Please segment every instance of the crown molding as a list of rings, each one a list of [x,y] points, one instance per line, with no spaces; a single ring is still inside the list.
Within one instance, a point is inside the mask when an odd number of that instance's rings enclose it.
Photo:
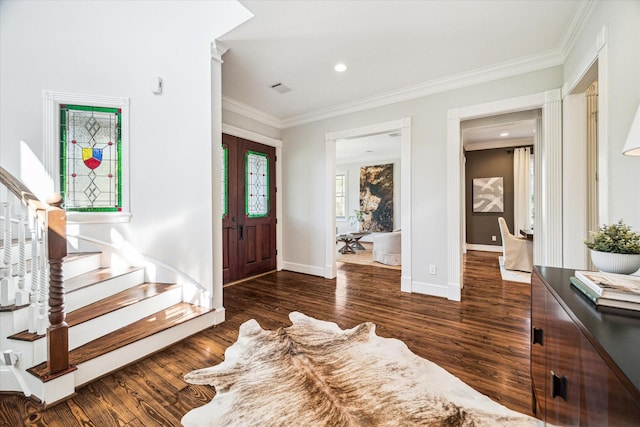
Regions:
[[[557,49],[540,54],[521,58],[517,60],[502,63],[410,86],[354,101],[282,119],[276,117],[227,96],[222,96],[223,108],[237,113],[267,125],[280,129],[284,129],[330,118],[357,112],[461,88],[556,66],[563,65],[564,58]]]
[[[590,0],[578,2],[576,13],[573,16],[572,20],[566,28],[561,38],[558,48],[562,55],[564,61],[575,44],[579,36],[582,32],[586,24],[596,9],[600,2],[599,0]]]
[[[229,49],[228,47],[218,40],[213,40],[215,41],[211,43],[211,58],[217,62],[219,63],[223,63],[222,57]]]
[[[222,109],[237,113],[246,117],[252,119],[269,126],[279,129],[283,128],[281,120],[274,116],[256,108],[250,106],[232,98],[222,95]]]
[[[237,113],[278,129],[284,129],[330,118],[418,98],[443,92],[541,70],[547,68],[563,65],[568,55],[587,22],[599,4],[600,0],[589,0],[583,2],[579,2],[575,14],[562,36],[557,48],[541,53],[445,77],[360,99],[352,102],[340,104],[281,119],[228,97],[223,96],[223,108]]]
[[[561,65],[564,59],[558,50],[554,49],[541,54],[524,57],[519,59],[481,68],[468,72],[458,74],[407,87],[351,102],[290,117],[282,120],[282,127],[287,128],[347,114],[409,100],[487,82]]]

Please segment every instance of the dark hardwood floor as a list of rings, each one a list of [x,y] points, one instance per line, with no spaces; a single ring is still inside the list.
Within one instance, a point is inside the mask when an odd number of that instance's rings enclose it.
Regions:
[[[224,301],[227,320],[221,325],[208,329],[162,351],[81,388],[74,397],[45,410],[30,400],[13,395],[0,395],[0,426],[179,426],[181,417],[191,409],[209,402],[215,393],[209,386],[194,386],[183,382],[183,376],[192,370],[217,364],[223,360],[225,349],[236,341],[239,324],[254,317],[266,330],[289,326],[288,313],[298,310],[315,318],[336,322],[344,329],[368,320],[376,323],[378,335],[401,339],[415,353],[440,365],[479,391],[512,409],[531,415],[531,388],[529,371],[530,285],[501,280],[498,264],[498,253],[470,252],[464,258],[464,284],[461,303],[440,298],[399,292],[400,271],[350,264],[339,264],[337,280],[330,280],[284,271],[270,274],[224,289]]]

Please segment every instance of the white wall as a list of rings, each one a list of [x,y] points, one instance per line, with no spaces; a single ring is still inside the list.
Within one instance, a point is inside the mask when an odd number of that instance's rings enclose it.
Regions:
[[[212,184],[219,185],[218,175],[212,171],[212,127],[220,129],[220,100],[218,94],[218,109],[212,109],[211,41],[250,17],[249,13],[237,2],[164,1],[160,2],[62,1],[2,1],[0,5],[0,84],[2,95],[0,102],[0,164],[20,177],[19,140],[25,140],[38,159],[43,160],[42,90],[71,93],[130,98],[130,132],[131,222],[111,228],[103,224],[83,225],[80,232],[107,241],[114,241],[120,234],[143,253],[181,269],[206,286],[212,284]],[[164,94],[154,95],[152,90],[157,76],[164,78]]]
[[[563,174],[563,204],[568,207],[563,211],[563,266],[568,268],[581,269],[587,268],[587,249],[583,242],[587,237],[587,165],[586,142],[587,127],[586,112],[586,97],[584,93],[567,96],[563,99],[563,170],[570,172]]]
[[[412,201],[412,279],[415,284],[447,285],[447,196],[446,192],[447,138],[447,111],[451,108],[477,104],[559,88],[562,83],[562,68],[556,67],[550,69],[473,86],[290,128],[282,131],[284,162],[284,211],[283,216],[285,262],[308,266],[309,271],[325,265],[323,249],[324,233],[323,227],[325,210],[323,204],[325,166],[324,161],[325,134],[407,117],[412,117]],[[428,271],[429,265],[436,265],[437,275],[430,275]]]
[[[598,141],[607,145],[605,164],[607,171],[608,184],[606,190],[608,198],[602,211],[606,213],[606,218],[600,218],[600,222],[616,222],[621,218],[636,230],[640,230],[640,160],[636,157],[628,157],[621,154],[631,122],[640,102],[640,32],[638,24],[640,20],[640,1],[607,1],[598,3],[596,10],[586,24],[584,29],[570,53],[565,64],[564,78],[566,85],[572,85],[589,64],[585,62],[592,58],[600,39],[604,39],[606,45],[608,65],[603,76],[602,69],[598,78],[600,86],[606,86],[607,96],[600,105],[600,116],[605,115],[607,120],[606,140]],[[565,210],[565,215],[573,215],[568,205]]]
[[[393,215],[394,229],[400,228],[401,202],[401,163],[400,158],[390,158],[388,159],[365,162],[340,164],[336,164],[336,174],[345,174],[347,177],[347,200],[346,219],[336,219],[336,225],[338,229],[338,233],[343,233],[351,231],[358,230],[359,224],[350,220],[349,217],[354,215],[354,211],[360,209],[360,168],[364,166],[368,166],[388,164],[393,163],[393,178],[394,182],[393,191]]]
[[[223,123],[230,125],[249,131],[254,132],[267,137],[279,140],[281,137],[281,133],[279,129],[265,124],[237,113],[225,109],[223,104],[222,119]],[[224,63],[222,66],[222,79],[224,82],[225,74]]]

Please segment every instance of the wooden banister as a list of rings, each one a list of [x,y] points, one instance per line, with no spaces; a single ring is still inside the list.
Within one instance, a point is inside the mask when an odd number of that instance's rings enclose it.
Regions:
[[[64,283],[62,266],[64,258],[67,254],[66,223],[66,213],[62,208],[62,197],[56,194],[48,198],[46,205],[39,200],[24,184],[0,166],[0,182],[26,206],[36,219],[39,227],[46,231],[49,266],[49,321],[50,325],[47,330],[48,375],[54,375],[69,369],[68,326],[65,321],[64,296]]]
[[[66,222],[66,213],[62,208],[62,197],[56,193],[46,200],[50,207],[47,212],[47,221],[49,270],[49,319],[50,325],[47,330],[48,344],[48,370],[51,375],[69,369],[68,325],[65,321],[64,300],[64,283],[62,267],[64,257],[67,255]]]
[[[22,203],[25,206],[31,211],[41,224],[44,227],[46,223],[46,217],[45,213],[47,208],[24,184],[3,168],[0,166],[0,182],[14,194]]]

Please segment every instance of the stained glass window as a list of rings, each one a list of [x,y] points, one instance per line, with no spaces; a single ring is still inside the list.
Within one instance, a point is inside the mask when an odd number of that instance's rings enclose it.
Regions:
[[[60,105],[61,162],[60,166],[61,180],[61,192],[65,202],[65,208],[69,211],[94,212],[118,212],[122,210],[122,122],[121,109],[78,105]]]
[[[229,211],[228,200],[228,147],[225,143],[222,146],[222,155],[221,176],[222,190],[221,188],[222,200],[222,217],[224,218],[228,215]]]
[[[269,213],[269,173],[268,158],[265,154],[252,151],[245,152],[246,172],[246,186],[245,191],[246,197],[245,210],[246,216],[251,218],[258,217],[266,217]]]

